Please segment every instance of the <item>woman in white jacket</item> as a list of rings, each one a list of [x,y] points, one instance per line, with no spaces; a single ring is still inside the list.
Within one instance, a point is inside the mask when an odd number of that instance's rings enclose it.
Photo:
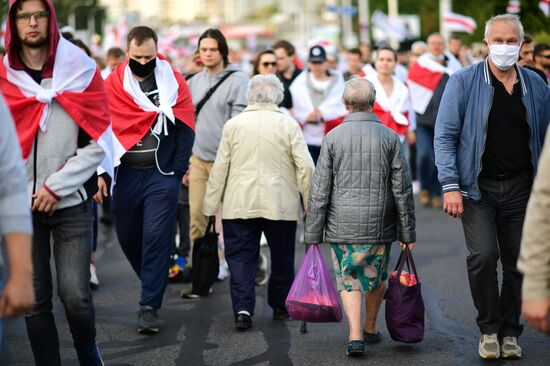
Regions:
[[[213,217],[223,199],[222,213],[225,253],[231,275],[230,287],[236,325],[236,329],[245,330],[251,327],[255,303],[255,289],[254,285],[260,249],[260,235],[264,232],[270,248],[272,265],[268,289],[268,303],[273,309],[273,319],[286,319],[285,301],[294,278],[294,260],[296,227],[301,208],[300,197],[307,203],[314,165],[298,123],[277,107],[283,97],[283,85],[275,75],[258,75],[252,78],[248,86],[249,106],[240,114],[228,121],[225,125],[217,154],[208,182],[203,205],[203,214]]]

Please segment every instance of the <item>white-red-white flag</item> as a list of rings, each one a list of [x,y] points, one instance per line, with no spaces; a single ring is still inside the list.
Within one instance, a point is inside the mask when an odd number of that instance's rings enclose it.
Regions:
[[[539,7],[541,10],[547,17],[550,16],[550,0],[540,0],[539,3]]]
[[[518,14],[521,10],[520,0],[510,0],[507,7],[506,12],[512,14]]]
[[[447,31],[458,32],[466,32],[470,34],[474,32],[477,27],[477,24],[473,18],[459,14],[455,13],[448,12],[443,15],[443,25]]]
[[[443,77],[444,74],[453,74],[452,70],[432,60],[428,54],[425,54],[418,58],[416,62],[411,65],[408,76],[407,84],[409,88],[413,110],[417,113],[424,114],[428,105],[432,98],[435,90]]]

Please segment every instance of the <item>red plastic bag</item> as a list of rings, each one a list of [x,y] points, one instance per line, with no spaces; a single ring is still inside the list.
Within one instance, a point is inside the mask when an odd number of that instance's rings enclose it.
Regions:
[[[342,312],[339,301],[338,295],[324,261],[321,253],[317,245],[311,245],[308,250],[296,276],[285,303],[289,315],[292,320],[301,320],[309,322],[340,322],[342,318]]]

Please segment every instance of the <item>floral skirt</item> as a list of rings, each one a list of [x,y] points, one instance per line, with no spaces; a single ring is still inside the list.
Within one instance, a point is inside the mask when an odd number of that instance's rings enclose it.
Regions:
[[[389,244],[331,244],[333,264],[335,270],[337,287],[338,291],[372,291],[378,288],[382,282],[386,280],[388,276],[388,266],[391,243]]]

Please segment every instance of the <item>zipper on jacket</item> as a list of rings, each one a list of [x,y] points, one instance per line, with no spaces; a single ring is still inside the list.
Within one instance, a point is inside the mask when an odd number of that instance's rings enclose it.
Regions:
[[[480,166],[479,168],[475,179],[476,187],[478,191],[481,197],[481,193],[479,187],[479,176],[481,172],[483,163],[482,160],[483,155],[485,150],[488,130],[488,118],[490,114],[490,112],[492,108],[494,96],[494,86],[491,91],[491,102],[485,118],[485,138],[484,142],[482,146],[481,155],[479,159]]]
[[[34,142],[33,161],[33,186],[32,195],[36,194],[37,182],[37,157],[38,137],[38,133],[37,131]],[[34,198],[32,198],[31,201],[31,208],[34,204]]]

